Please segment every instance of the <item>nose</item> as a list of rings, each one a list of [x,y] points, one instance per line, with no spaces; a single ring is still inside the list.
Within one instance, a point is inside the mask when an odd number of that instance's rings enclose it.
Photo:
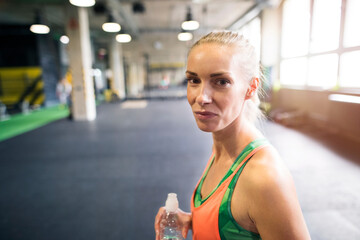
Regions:
[[[212,92],[211,87],[206,84],[203,84],[199,90],[198,97],[197,95],[196,101],[199,105],[204,106],[202,105],[208,104],[212,102]]]

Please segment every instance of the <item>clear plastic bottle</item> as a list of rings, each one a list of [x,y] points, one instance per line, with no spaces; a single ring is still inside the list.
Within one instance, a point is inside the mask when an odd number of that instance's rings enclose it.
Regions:
[[[165,208],[166,212],[160,222],[160,239],[163,240],[182,240],[181,227],[181,225],[178,219],[177,213],[179,204],[178,205],[177,195],[174,193],[169,193],[165,204]]]

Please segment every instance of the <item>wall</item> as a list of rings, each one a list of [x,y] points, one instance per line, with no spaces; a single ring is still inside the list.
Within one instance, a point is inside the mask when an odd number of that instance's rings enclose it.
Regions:
[[[291,111],[295,110],[303,113],[310,122],[317,124],[330,130],[342,133],[360,142],[360,104],[339,102],[329,100],[328,98],[330,94],[340,94],[339,92],[325,91],[303,90],[281,88],[280,90],[272,93],[272,109],[275,110],[281,109],[285,111]],[[360,94],[350,94],[356,96],[360,96]]]

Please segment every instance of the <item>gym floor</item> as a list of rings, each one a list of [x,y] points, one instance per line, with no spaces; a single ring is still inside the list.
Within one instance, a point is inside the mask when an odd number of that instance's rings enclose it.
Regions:
[[[92,122],[74,122],[67,119],[58,120],[47,125],[4,141],[0,142],[0,239],[52,240],[75,239],[81,240],[102,239],[154,239],[153,223],[158,208],[164,205],[168,192],[177,192],[181,209],[189,211],[191,194],[203,170],[211,152],[211,134],[199,131],[185,99],[178,100],[114,103],[103,104],[97,107],[98,118]],[[293,175],[298,195],[309,230],[313,240],[337,240],[341,239],[354,240],[360,239],[360,145],[345,138],[304,126],[300,129],[292,129],[267,121],[261,127],[269,140],[278,150]]]

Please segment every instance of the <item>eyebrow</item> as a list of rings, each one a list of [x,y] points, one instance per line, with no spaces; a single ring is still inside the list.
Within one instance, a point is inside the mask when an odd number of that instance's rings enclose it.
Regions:
[[[196,73],[190,71],[186,71],[186,73],[191,75],[198,76]]]
[[[214,77],[223,75],[228,74],[230,73],[226,72],[218,72],[220,73],[216,73],[210,74],[210,77]]]
[[[214,73],[210,74],[210,77],[215,77],[227,74],[230,74],[227,72],[221,72],[217,73]],[[198,74],[190,71],[186,71],[186,73],[191,75],[198,76]]]

